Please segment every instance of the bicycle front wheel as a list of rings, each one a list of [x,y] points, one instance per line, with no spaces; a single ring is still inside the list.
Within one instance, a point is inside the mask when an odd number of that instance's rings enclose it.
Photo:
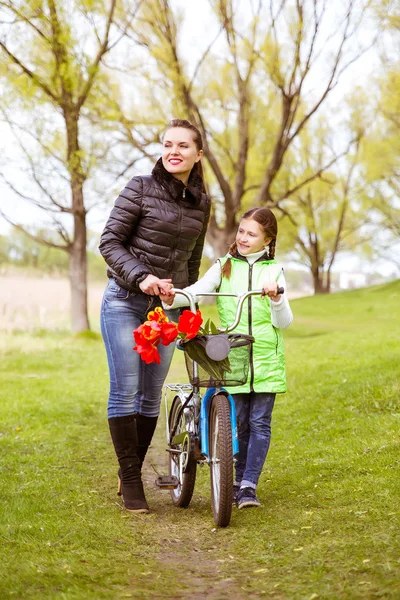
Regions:
[[[230,522],[232,507],[233,475],[232,428],[231,429],[230,406],[228,398],[222,394],[218,394],[213,398],[210,409],[209,428],[209,454],[210,464],[212,509],[215,523],[221,527],[226,527]]]
[[[179,482],[178,487],[170,491],[172,500],[175,506],[184,508],[188,506],[192,498],[195,484],[197,463],[194,458],[192,449],[190,447],[190,437],[187,437],[181,444],[170,445],[169,460],[169,474],[178,478]],[[174,431],[176,436],[177,435],[188,430],[186,417],[184,411],[180,410],[182,405],[179,397],[175,397],[169,415],[169,424],[170,432]]]

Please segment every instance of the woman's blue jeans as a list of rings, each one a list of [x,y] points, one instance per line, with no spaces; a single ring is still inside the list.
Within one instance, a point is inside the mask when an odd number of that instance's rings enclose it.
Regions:
[[[168,346],[159,345],[160,364],[152,363],[147,365],[133,349],[135,343],[132,331],[145,321],[149,311],[160,305],[159,297],[129,292],[119,286],[114,279],[110,278],[104,293],[101,310],[101,330],[107,353],[110,377],[110,389],[108,407],[108,418],[125,416],[138,413],[148,417],[155,417],[159,415],[162,391],[162,387],[167,376],[175,346],[174,342]],[[168,316],[171,321],[177,321],[179,316],[179,309],[168,311]]]
[[[249,392],[251,393],[233,394],[236,409],[238,430],[239,452],[235,467],[235,484],[238,485],[251,487],[255,489],[268,453],[271,436],[271,421],[276,393],[263,393]]]

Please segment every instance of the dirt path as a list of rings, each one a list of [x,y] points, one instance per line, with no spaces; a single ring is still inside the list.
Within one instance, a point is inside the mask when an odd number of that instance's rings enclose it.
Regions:
[[[167,568],[176,573],[176,589],[170,590],[163,596],[149,594],[149,598],[168,598],[172,600],[199,599],[221,600],[229,598],[241,600],[265,597],[265,591],[257,592],[251,589],[251,573],[246,569],[240,556],[235,555],[231,548],[231,537],[240,535],[240,528],[235,517],[236,508],[233,509],[232,521],[230,527],[223,529],[216,529],[211,513],[208,468],[198,469],[198,478],[201,485],[196,485],[194,496],[188,509],[179,509],[174,507],[167,491],[160,491],[155,485],[156,474],[154,468],[160,473],[167,473],[167,463],[163,428],[161,423],[146,459],[144,473],[144,480],[153,515],[153,524],[156,523],[159,548],[158,559],[160,570]],[[270,597],[283,598],[276,589]],[[203,497],[198,488],[207,489]]]

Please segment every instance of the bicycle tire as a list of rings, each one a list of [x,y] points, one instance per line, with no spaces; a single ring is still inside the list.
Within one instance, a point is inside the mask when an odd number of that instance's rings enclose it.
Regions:
[[[188,448],[189,455],[187,464],[185,470],[182,474],[182,478],[178,487],[170,490],[170,495],[175,506],[185,508],[188,506],[192,498],[195,484],[196,476],[197,463],[193,456],[192,450]],[[187,430],[184,412],[179,411],[181,404],[180,397],[175,397],[173,401],[169,415],[169,424],[170,432],[176,428],[175,433]],[[169,474],[176,476],[180,479],[180,472],[178,460],[178,455],[169,452]],[[172,449],[182,449],[181,445],[176,446],[171,446]]]
[[[232,508],[233,476],[232,427],[231,429],[230,406],[228,398],[222,394],[217,394],[212,401],[210,410],[209,427],[209,452],[211,484],[211,500],[214,520],[217,526],[222,527],[228,526],[230,521]]]

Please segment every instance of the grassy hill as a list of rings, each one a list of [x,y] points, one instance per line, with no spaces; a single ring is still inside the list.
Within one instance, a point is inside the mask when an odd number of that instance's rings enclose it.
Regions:
[[[166,456],[162,418],[145,472],[151,515],[134,516],[123,511],[115,494],[116,466],[107,428],[106,415],[108,377],[102,340],[66,337],[61,334],[5,335],[0,339],[1,364],[0,383],[1,422],[0,429],[1,492],[0,531],[3,559],[0,568],[0,597],[32,599],[207,598],[349,599],[400,598],[399,474],[400,438],[400,281],[378,287],[292,301],[295,323],[285,333],[289,393],[278,397],[273,417],[273,437],[269,456],[258,488],[263,509],[233,512],[231,524],[226,530],[215,530],[211,514],[208,467],[200,469],[193,501],[187,510],[174,509],[168,495],[151,487],[157,471],[165,472]],[[182,380],[184,372],[181,353],[176,353],[169,380]]]

